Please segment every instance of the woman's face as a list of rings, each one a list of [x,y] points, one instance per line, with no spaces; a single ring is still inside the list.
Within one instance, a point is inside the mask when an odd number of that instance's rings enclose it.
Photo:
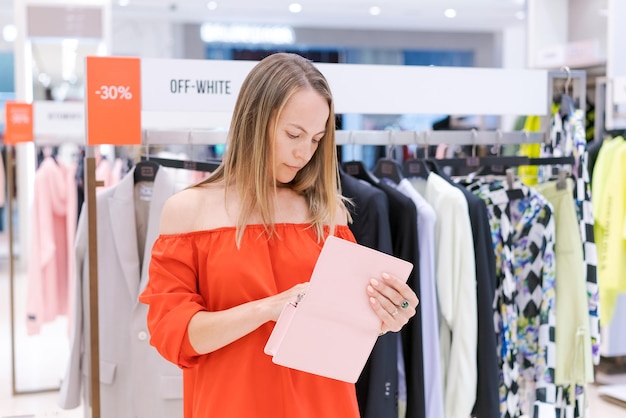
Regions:
[[[274,168],[275,180],[279,183],[285,184],[291,182],[299,171],[310,161],[325,133],[326,125],[330,112],[328,103],[319,93],[310,88],[299,90],[291,96],[285,105],[277,121],[274,141],[275,147],[275,164]],[[270,126],[274,125],[275,118],[271,118]]]

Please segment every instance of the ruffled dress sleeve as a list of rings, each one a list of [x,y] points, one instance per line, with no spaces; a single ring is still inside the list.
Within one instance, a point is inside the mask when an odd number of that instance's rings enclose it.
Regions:
[[[139,298],[139,302],[149,305],[147,320],[151,343],[164,358],[182,368],[192,367],[197,363],[199,354],[194,350],[189,341],[187,330],[189,321],[197,312],[206,310],[206,306],[202,297],[198,292],[198,251],[192,234],[182,234],[178,235],[162,235],[157,238],[153,247],[149,271],[149,282]]]

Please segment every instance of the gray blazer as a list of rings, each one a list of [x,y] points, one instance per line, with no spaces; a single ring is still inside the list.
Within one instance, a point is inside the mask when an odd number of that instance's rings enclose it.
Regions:
[[[152,190],[134,184],[134,168],[117,185],[97,193],[99,333],[101,417],[106,418],[175,418],[183,416],[182,393],[182,372],[178,367],[162,358],[151,344],[146,322],[147,306],[138,302],[138,297],[148,282],[148,268],[153,244],[158,235],[161,211],[165,202],[175,191],[175,186],[164,168],[159,168]],[[88,348],[89,310],[89,276],[87,211],[83,209],[79,221],[75,245],[76,264],[73,295],[74,309],[70,319],[72,329],[70,347],[71,352],[66,375],[62,382],[59,403],[62,409],[71,409],[80,406],[82,389],[85,416],[90,416],[90,354]]]

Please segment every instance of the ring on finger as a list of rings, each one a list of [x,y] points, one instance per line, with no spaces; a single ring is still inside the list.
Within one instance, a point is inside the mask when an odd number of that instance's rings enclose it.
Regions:
[[[401,304],[400,305],[401,308],[404,309],[408,308],[409,306],[409,302],[407,300],[403,300]]]
[[[392,317],[395,317],[399,312],[397,306],[391,314]]]

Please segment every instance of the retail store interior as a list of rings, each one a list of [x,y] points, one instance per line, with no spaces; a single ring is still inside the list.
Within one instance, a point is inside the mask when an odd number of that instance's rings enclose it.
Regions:
[[[129,406],[125,416],[114,415],[106,402],[124,405],[133,394],[118,400],[103,389],[102,399],[89,391],[115,386],[125,377],[140,373],[106,365],[106,341],[87,338],[86,324],[104,328],[103,318],[117,307],[100,299],[100,326],[89,313],[95,290],[75,285],[95,278],[101,289],[114,285],[101,279],[107,268],[97,264],[99,275],[87,269],[94,254],[84,249],[98,240],[92,231],[116,227],[96,223],[86,214],[89,199],[119,185],[143,159],[162,162],[179,190],[201,180],[222,160],[234,96],[230,102],[202,102],[239,88],[248,65],[276,52],[298,53],[326,69],[337,106],[337,142],[342,176],[351,174],[350,167],[394,179],[382,164],[391,164],[408,180],[427,159],[447,161],[445,175],[462,182],[482,176],[512,176],[528,190],[544,190],[542,183],[569,176],[577,219],[567,232],[576,236],[577,250],[568,253],[584,299],[581,305],[553,294],[546,283],[554,262],[546,262],[536,294],[542,303],[566,302],[569,317],[585,317],[576,338],[583,336],[589,351],[571,362],[592,371],[585,378],[555,385],[554,401],[535,400],[535,382],[522,372],[511,385],[507,360],[529,370],[523,351],[534,348],[508,339],[505,281],[519,272],[513,266],[523,254],[494,241],[498,277],[489,301],[473,294],[480,320],[482,309],[488,311],[500,379],[490,383],[500,401],[487,415],[479,382],[468,389],[477,405],[456,417],[449,413],[448,404],[430,393],[428,374],[421,376],[424,404],[417,408],[403,382],[394,382],[396,402],[391,415],[376,416],[359,397],[362,418],[556,417],[626,418],[626,266],[626,243],[610,231],[626,231],[626,184],[626,163],[611,159],[605,145],[620,156],[626,123],[626,0],[105,0],[0,0],[0,400],[0,418],[161,418],[142,414],[140,405]],[[141,61],[140,135],[136,141],[89,142],[90,110],[86,91],[94,71],[86,63],[87,57],[122,57]],[[62,202],[69,205],[62,226],[45,224],[40,197],[61,195],[51,176],[70,177],[79,190]],[[11,136],[9,104],[26,104],[30,110],[30,137]],[[116,325],[121,336],[154,351],[144,324],[134,329],[136,316]],[[47,259],[65,256],[64,283],[48,284]],[[129,86],[114,85],[98,91],[119,102],[139,97]],[[554,361],[549,341],[543,349],[539,330],[532,367]],[[558,273],[560,225],[556,218],[556,288],[571,277]],[[415,354],[426,366],[431,345],[425,335],[419,353],[398,352],[399,357]],[[63,251],[45,232],[66,228]],[[480,322],[473,342],[479,365],[483,342]],[[520,291],[513,302],[520,317],[528,313]],[[94,366],[85,352],[100,358],[99,379],[91,380]],[[475,169],[490,158],[500,159],[482,174]],[[535,325],[544,325],[550,309],[542,306]],[[521,340],[531,334],[516,322]],[[481,367],[473,363],[474,374],[481,383]],[[436,320],[443,296],[433,303]],[[181,105],[191,89],[198,96]],[[152,88],[167,78],[163,92]],[[449,378],[436,393],[446,394]],[[126,122],[112,119],[108,124],[119,127]],[[490,224],[493,237],[501,219]],[[527,278],[518,278],[517,286],[527,286]],[[138,379],[120,385],[131,389]],[[53,170],[42,180],[42,168]],[[555,328],[559,346],[559,316]]]

